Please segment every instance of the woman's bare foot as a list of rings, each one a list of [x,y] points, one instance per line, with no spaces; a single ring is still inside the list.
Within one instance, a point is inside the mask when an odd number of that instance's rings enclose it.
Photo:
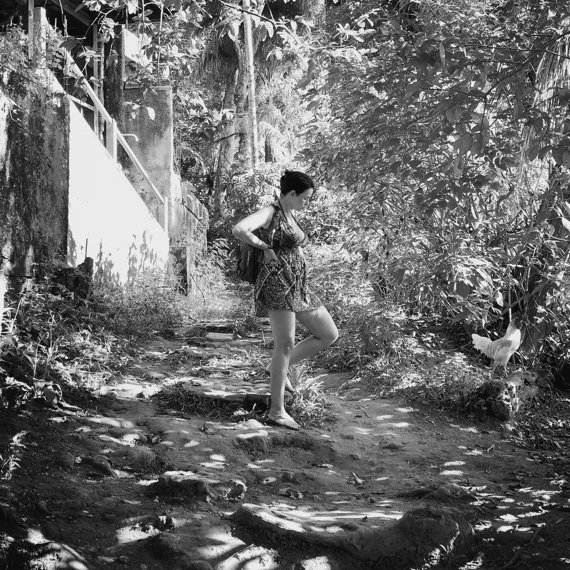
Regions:
[[[273,414],[270,412],[267,418],[267,423],[274,426],[279,427],[284,427],[295,431],[300,429],[300,427],[290,415],[285,412],[280,413],[279,415]]]

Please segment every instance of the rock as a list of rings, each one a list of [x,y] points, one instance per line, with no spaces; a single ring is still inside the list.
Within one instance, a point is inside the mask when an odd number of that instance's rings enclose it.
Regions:
[[[176,536],[168,532],[164,532],[149,539],[149,548],[154,556],[163,560],[173,560],[179,556],[184,554],[184,550],[180,547],[180,539]]]
[[[300,483],[300,477],[298,473],[286,471],[282,473],[281,477],[281,481],[285,482],[289,482],[297,484]]]
[[[75,298],[87,300],[91,295],[93,287],[93,259],[87,256],[83,263],[79,264],[76,268],[70,267],[60,267],[55,270],[53,276],[54,281],[74,293]]]
[[[57,465],[61,468],[65,470],[70,470],[76,468],[75,456],[68,452],[64,452],[59,454],[55,459]]]
[[[243,498],[247,490],[247,486],[243,481],[235,480],[230,480],[230,481],[211,483],[208,487],[210,497],[218,499],[227,500]]]
[[[144,471],[151,470],[156,464],[156,454],[147,447],[137,446],[129,448],[126,454],[126,458],[130,467],[136,471]]]
[[[89,465],[106,475],[116,478],[118,476],[115,472],[111,467],[110,463],[105,457],[99,456],[91,457],[93,456],[81,456],[81,462]]]
[[[61,541],[65,538],[58,524],[54,521],[49,521],[44,523],[40,527],[42,532],[46,539],[57,542]]]
[[[282,517],[277,509],[244,503],[231,517],[232,520],[258,532],[265,531],[277,540],[284,536],[323,546],[340,548],[362,561],[380,563],[390,562],[390,568],[403,570],[424,565],[437,563],[444,555],[466,545],[473,536],[473,530],[470,524],[458,513],[450,509],[416,509],[407,513],[397,521],[390,521],[370,527],[362,526],[356,530],[331,533],[330,524],[293,518],[288,511]]]
[[[260,421],[253,419],[249,419],[249,420],[237,423],[237,429],[262,429],[265,427]]]
[[[516,382],[491,380],[485,382],[479,387],[462,397],[460,405],[467,410],[483,412],[487,415],[506,421],[513,418],[520,408],[520,400],[518,396],[518,388]]]
[[[209,483],[193,474],[178,475],[176,478],[164,476],[160,477],[158,481],[148,487],[148,493],[155,494],[162,496],[174,496],[191,500],[199,500],[208,501],[210,494],[208,486]]]
[[[247,490],[247,487],[244,482],[240,481],[234,481],[232,487],[228,493],[227,496],[228,499],[235,499],[244,497]]]
[[[234,441],[236,445],[244,449],[248,452],[264,452],[268,450],[270,446],[271,440],[269,437],[267,431],[262,433],[258,433],[250,434],[246,433],[237,435]]]

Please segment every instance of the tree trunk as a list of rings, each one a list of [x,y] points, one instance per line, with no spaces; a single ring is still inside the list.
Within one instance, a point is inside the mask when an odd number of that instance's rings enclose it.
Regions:
[[[227,81],[223,104],[223,110],[231,112],[231,116],[224,119],[224,123],[221,134],[221,139],[218,152],[216,171],[214,181],[214,200],[216,209],[221,213],[225,212],[225,200],[227,181],[232,168],[239,141],[239,134],[236,130],[236,88],[238,84],[239,74],[239,69],[236,69],[233,73],[229,74]]]
[[[545,244],[544,242],[535,261],[529,269],[528,286],[527,284],[528,299],[526,306],[526,314],[531,324],[528,328],[523,343],[523,348],[536,356],[540,351],[543,340],[551,334],[556,325],[554,318],[543,311],[543,308],[547,307],[549,296],[553,294],[564,278],[564,268],[570,254],[570,243],[567,238],[568,232],[563,226],[560,214],[557,209],[562,203],[570,200],[570,187],[562,188],[557,181],[552,183],[551,190],[545,198],[537,215],[543,217],[547,215],[546,222],[555,229]],[[554,276],[551,267],[558,267],[559,271]]]
[[[247,78],[249,100],[248,109],[249,118],[248,125],[248,135],[251,158],[251,166],[253,171],[257,170],[258,166],[259,147],[258,138],[257,108],[256,101],[256,86],[252,32],[251,16],[247,11],[244,15],[244,35],[246,58],[246,66],[247,72],[244,77]],[[244,10],[250,11],[250,0],[243,0]]]
[[[272,137],[269,133],[266,135],[264,147],[265,151],[265,161],[266,163],[275,162],[275,156],[273,150]]]

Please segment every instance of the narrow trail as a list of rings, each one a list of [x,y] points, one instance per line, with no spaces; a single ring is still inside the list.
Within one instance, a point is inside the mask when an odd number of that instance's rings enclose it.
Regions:
[[[432,409],[369,395],[351,375],[313,371],[309,378],[323,388],[332,420],[319,427],[305,426],[299,433],[263,424],[269,386],[261,364],[269,359],[269,330],[242,337],[233,333],[231,323],[219,321],[176,331],[172,339],[155,339],[140,346],[140,358],[122,375],[97,390],[97,394],[69,397],[71,405],[14,416],[12,426],[27,432],[26,450],[10,484],[2,487],[20,516],[11,523],[20,547],[12,547],[11,568],[24,568],[30,559],[33,568],[103,569],[270,570],[356,570],[367,568],[420,568],[444,558],[455,568],[566,568],[569,563],[569,502],[551,465],[512,444],[500,426],[468,424]],[[238,410],[231,419],[227,410]]]

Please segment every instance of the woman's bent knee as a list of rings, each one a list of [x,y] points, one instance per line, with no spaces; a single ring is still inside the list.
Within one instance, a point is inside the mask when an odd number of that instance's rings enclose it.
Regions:
[[[322,338],[321,341],[328,347],[332,345],[338,338],[338,331],[334,330],[336,331],[329,333]]]
[[[274,347],[274,353],[277,353],[285,355],[290,355],[293,349],[295,344],[294,340],[286,340],[288,341],[275,342]]]

